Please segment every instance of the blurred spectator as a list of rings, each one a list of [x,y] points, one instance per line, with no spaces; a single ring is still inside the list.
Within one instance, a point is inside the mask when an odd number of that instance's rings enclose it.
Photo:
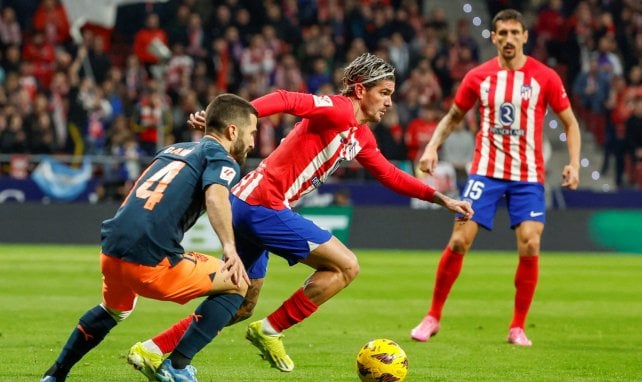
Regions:
[[[265,44],[264,38],[260,35],[255,35],[251,38],[250,45],[243,52],[240,63],[240,69],[243,76],[243,83],[256,86],[255,91],[259,94],[266,94],[270,81],[275,69],[276,65],[274,54]]]
[[[23,48],[22,59],[32,64],[32,73],[39,82],[41,86],[48,87],[54,72],[56,58],[54,45],[52,43],[45,39],[45,35],[40,31],[35,31],[29,40],[27,40]]]
[[[615,52],[615,40],[609,33],[599,38],[597,48],[592,54],[595,58],[600,69],[610,75],[620,76],[624,75],[622,63],[620,57]]]
[[[91,74],[87,74],[92,76],[97,84],[102,83],[106,78],[108,71],[111,66],[111,62],[110,58],[105,50],[104,41],[102,38],[97,38],[91,34],[91,37],[87,38],[87,33],[85,33],[85,40],[88,45],[88,51],[87,58],[90,66]]]
[[[8,6],[2,9],[0,19],[0,43],[2,48],[11,45],[18,45],[18,46],[22,44],[22,34],[20,26],[16,18],[16,14],[14,9]]]
[[[189,41],[188,34],[188,24],[189,26],[191,12],[189,7],[185,4],[180,4],[177,9],[175,16],[171,18],[165,29],[167,33],[168,43],[171,47],[177,44],[187,46]]]
[[[308,88],[298,64],[294,56],[290,54],[286,54],[281,57],[278,64],[276,67],[274,74],[274,87],[290,91],[301,92],[306,92],[308,91],[313,93],[316,91]],[[320,60],[321,64],[323,64],[324,60]]]
[[[609,172],[611,156],[615,159],[615,178],[617,187],[622,186],[625,162],[626,136],[626,122],[633,110],[633,103],[626,101],[628,90],[625,78],[621,76],[615,76],[611,83],[611,88],[607,99],[605,105],[607,111],[606,132],[604,147],[604,155],[602,164],[601,173],[605,175]]]
[[[403,134],[403,129],[400,123],[396,107],[393,105],[384,115],[380,123],[373,125],[373,131],[379,148],[383,155],[387,158],[394,161],[401,161],[406,160],[406,151]]]
[[[230,52],[229,51],[227,41],[223,38],[216,38],[212,43],[210,59],[207,63],[208,65],[208,73],[210,73],[215,80],[216,85],[222,92],[229,92],[231,84],[236,83],[235,73]]]
[[[548,0],[540,9],[537,14],[537,18],[533,29],[535,42],[533,51],[531,53],[533,57],[543,62],[548,62],[549,55],[556,58],[560,55],[563,43],[567,37],[566,31],[564,28],[565,16],[562,10],[563,5],[562,0]]]
[[[332,79],[329,66],[323,58],[319,57],[313,61],[312,66],[312,71],[307,77],[306,84],[308,92],[315,94],[317,94],[318,90],[325,84],[332,83]]]
[[[185,51],[185,47],[179,43],[175,43],[172,47],[172,56],[168,62],[165,74],[166,88],[173,102],[178,102],[178,99],[185,89],[188,89],[191,85],[191,77],[193,73],[195,65],[194,58]]]
[[[642,95],[635,98],[635,104],[633,112],[626,123],[626,133],[627,151],[629,158],[632,167],[630,171],[631,177],[637,187],[642,187]]]
[[[572,92],[578,109],[578,113],[585,122],[589,131],[593,133],[600,144],[604,144],[605,103],[609,93],[610,85],[609,73],[601,70],[599,66],[597,57],[593,56],[590,60],[588,71],[582,72],[577,76],[573,85]]]
[[[405,141],[407,149],[407,159],[414,163],[417,161],[425,146],[430,140],[436,128],[441,116],[441,112],[437,104],[432,103],[423,106],[420,110],[418,118],[413,119],[408,125],[405,135]]]
[[[398,81],[403,81],[408,74],[410,66],[410,49],[403,36],[400,32],[394,32],[390,37],[390,42],[388,45],[388,53],[390,58],[390,62],[394,65],[396,69],[395,73]]]
[[[141,94],[143,88],[148,76],[147,72],[135,54],[130,54],[127,59],[124,75],[125,85],[126,85],[128,101],[136,101]]]
[[[70,26],[64,6],[57,0],[42,0],[42,1],[34,13],[33,22],[33,26],[36,31],[43,33],[46,41],[54,45],[60,45],[65,43],[70,37]]]
[[[421,105],[425,105],[436,102],[442,99],[443,94],[441,86],[428,60],[426,59],[422,59],[415,68],[413,68],[409,76],[401,85],[398,90],[401,97],[406,97],[408,92],[412,89],[418,93],[418,101]]]
[[[204,58],[207,53],[205,49],[207,43],[205,33],[203,28],[201,16],[196,13],[192,13],[189,17],[187,29],[187,39],[188,43],[186,47],[186,53],[197,58]]]
[[[0,126],[0,152],[5,153],[28,153],[28,148],[27,134],[23,124],[23,119],[21,115],[16,113],[13,113],[9,115],[6,126]]]
[[[203,109],[202,104],[198,101],[198,96],[195,91],[189,88],[185,88],[182,92],[180,97],[175,104],[172,111],[173,131],[173,136],[175,141],[188,141],[192,140],[192,129],[187,124],[190,113],[195,113]]]
[[[461,194],[468,176],[468,169],[473,157],[475,145],[475,139],[473,134],[462,123],[456,126],[448,137],[444,142],[441,149],[440,159],[453,165],[455,171],[457,187]]]
[[[154,53],[154,46],[161,43],[167,47],[168,41],[166,32],[160,27],[158,14],[151,13],[146,16],[145,26],[136,33],[134,37],[134,42],[133,49],[138,60],[148,69],[150,65],[153,65],[159,63],[159,55]]]
[[[139,101],[135,106],[134,117],[132,121],[134,125],[134,130],[137,134],[137,138],[141,149],[145,155],[152,156],[156,153],[158,146],[164,146],[165,144],[160,145],[159,142],[165,142],[166,135],[172,131],[171,111],[167,101],[158,88],[156,81],[149,79],[147,84]]]
[[[9,45],[6,49],[1,61],[1,65],[5,72],[5,77],[10,73],[18,73],[21,61],[21,53],[20,49],[18,45]]]
[[[213,40],[219,38],[223,38],[225,34],[228,27],[232,26],[231,12],[229,7],[225,3],[217,5],[213,19],[211,19],[209,23],[206,21],[210,35],[210,38]]]

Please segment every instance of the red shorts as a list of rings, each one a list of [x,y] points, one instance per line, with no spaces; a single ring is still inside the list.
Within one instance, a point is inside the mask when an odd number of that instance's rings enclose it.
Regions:
[[[172,267],[166,258],[155,266],[148,266],[126,261],[101,253],[100,262],[103,275],[103,299],[106,307],[121,311],[132,311],[138,295],[157,300],[172,301],[183,305],[192,299],[209,294],[212,290],[212,283],[215,275],[224,263],[220,259],[200,253],[191,252],[183,255],[185,257],[179,263]]]

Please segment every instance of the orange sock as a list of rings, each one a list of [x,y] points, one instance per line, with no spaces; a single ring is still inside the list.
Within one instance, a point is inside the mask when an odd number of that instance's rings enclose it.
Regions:
[[[315,312],[319,307],[305,295],[302,288],[298,290],[275,311],[267,317],[268,321],[277,332],[281,332],[290,327],[303,320]]]
[[[462,269],[464,254],[454,252],[448,245],[444,250],[437,268],[436,277],[431,306],[428,314],[438,320],[440,320],[443,308],[450,292]]]
[[[161,350],[164,354],[171,353],[174,349],[191,323],[194,316],[193,314],[181,320],[165,331],[156,336],[151,339]]]
[[[514,280],[516,291],[514,305],[514,313],[510,328],[524,328],[526,317],[532,303],[538,279],[539,268],[538,264],[539,256],[520,256],[518,265]]]

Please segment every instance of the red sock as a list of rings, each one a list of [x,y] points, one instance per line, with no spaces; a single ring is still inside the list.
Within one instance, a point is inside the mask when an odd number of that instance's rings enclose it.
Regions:
[[[538,279],[539,268],[538,264],[539,256],[520,256],[514,282],[516,289],[513,320],[509,328],[524,328],[526,317],[530,308],[534,295]]]
[[[275,311],[267,317],[268,321],[276,331],[280,332],[300,322],[312,314],[317,310],[318,306],[305,295],[302,288],[298,290]]]
[[[159,347],[164,354],[172,352],[176,346],[191,323],[194,316],[195,315],[191,315],[181,320],[165,331],[156,336],[152,338],[153,342]]]
[[[463,265],[464,254],[454,252],[448,245],[444,250],[437,269],[432,301],[428,314],[434,317],[435,319],[440,320],[443,308],[452,287],[459,275]]]

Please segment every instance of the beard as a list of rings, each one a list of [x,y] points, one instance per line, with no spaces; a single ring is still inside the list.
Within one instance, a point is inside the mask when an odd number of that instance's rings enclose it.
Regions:
[[[236,160],[239,165],[243,165],[245,163],[247,156],[248,151],[246,146],[244,145],[242,141],[238,140],[232,144],[232,145],[230,149],[230,155]]]

